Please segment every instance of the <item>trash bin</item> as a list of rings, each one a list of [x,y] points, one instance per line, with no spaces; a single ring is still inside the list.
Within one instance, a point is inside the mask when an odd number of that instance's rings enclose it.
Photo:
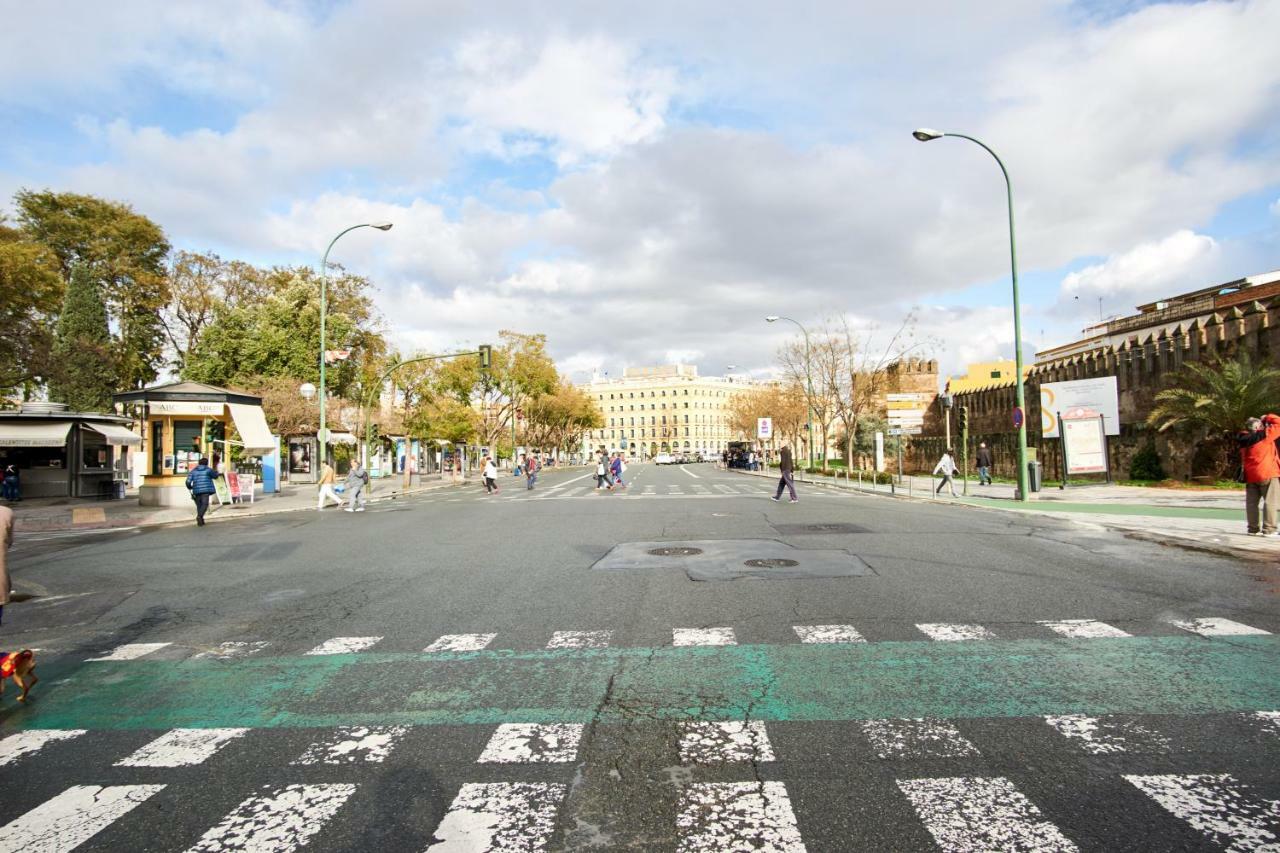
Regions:
[[[1041,463],[1036,460],[1030,460],[1027,462],[1028,468],[1028,489],[1030,493],[1035,493],[1041,491],[1042,477]]]
[[[122,480],[116,480],[114,483],[114,498],[118,500],[124,499],[126,495],[126,481]]]

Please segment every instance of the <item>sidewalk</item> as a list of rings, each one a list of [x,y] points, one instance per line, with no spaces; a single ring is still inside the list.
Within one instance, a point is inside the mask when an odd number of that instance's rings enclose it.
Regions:
[[[907,500],[957,504],[988,510],[1037,513],[1082,525],[1115,530],[1135,538],[1183,547],[1270,561],[1280,559],[1280,540],[1246,535],[1243,489],[1236,491],[1181,489],[1105,485],[1071,486],[1064,490],[1053,487],[1034,494],[1031,502],[1016,501],[1012,484],[978,485],[970,479],[967,497],[934,496],[939,479],[926,476],[904,476],[901,484],[873,486],[867,479],[860,486],[856,471],[851,479],[803,475],[803,482],[830,487],[851,489]],[[776,472],[737,472],[776,479]],[[963,485],[956,481],[958,495]]]
[[[134,492],[122,500],[109,501],[72,498],[34,498],[11,504],[15,518],[15,533],[123,529],[194,521],[194,505],[190,503],[175,507],[142,507]],[[257,495],[254,502],[222,505],[212,500],[206,520],[211,523],[244,517],[316,509],[317,487],[311,484],[285,485],[278,495]],[[372,502],[453,486],[453,481],[433,479],[415,483],[406,489],[399,477],[374,480],[366,493]]]

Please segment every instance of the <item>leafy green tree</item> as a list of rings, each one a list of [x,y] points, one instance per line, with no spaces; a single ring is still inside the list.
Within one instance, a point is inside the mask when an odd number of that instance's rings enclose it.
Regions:
[[[24,238],[20,231],[0,224],[0,396],[6,396],[19,389],[29,391],[47,378],[57,316],[67,290],[56,258],[48,248]]]
[[[546,348],[546,336],[503,330],[498,333],[499,343],[493,347],[491,368],[482,372],[476,359],[458,359],[447,363],[440,371],[439,388],[462,403],[476,403],[480,408],[482,419],[479,435],[480,443],[494,447],[504,435],[509,434],[512,415],[530,401],[556,390],[560,378]]]
[[[1161,431],[1176,430],[1201,441],[1205,453],[1197,454],[1192,473],[1221,473],[1230,463],[1230,436],[1243,427],[1248,418],[1280,410],[1280,369],[1266,365],[1254,365],[1247,351],[1241,350],[1235,359],[1185,365],[1168,388],[1157,393],[1154,406],[1147,423]]]
[[[56,331],[56,338],[52,349],[53,363],[49,385],[50,400],[66,403],[74,411],[110,411],[116,366],[114,362],[106,310],[100,292],[100,286],[88,264],[78,264],[73,269]]]
[[[117,373],[107,384],[110,389],[140,386],[155,379],[162,364],[165,341],[161,310],[168,300],[168,282],[164,262],[171,248],[160,226],[123,204],[85,195],[23,189],[14,196],[20,229],[25,237],[50,249],[57,258],[64,278],[69,280],[73,266],[82,263],[91,265],[102,284],[102,298],[117,331],[112,350]]]

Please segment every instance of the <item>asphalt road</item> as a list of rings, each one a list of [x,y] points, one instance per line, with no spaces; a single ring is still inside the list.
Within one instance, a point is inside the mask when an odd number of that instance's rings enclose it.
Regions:
[[[26,707],[16,704],[11,681],[0,704],[0,851],[363,850],[1263,850],[1280,843],[1280,570],[1147,543],[1057,520],[801,487],[800,503],[771,503],[768,481],[693,466],[632,466],[629,489],[599,494],[581,469],[544,474],[532,493],[511,476],[493,497],[474,486],[373,504],[366,513],[303,512],[214,524],[21,542],[12,556],[21,601],[6,608],[0,646],[38,648],[40,681]]]

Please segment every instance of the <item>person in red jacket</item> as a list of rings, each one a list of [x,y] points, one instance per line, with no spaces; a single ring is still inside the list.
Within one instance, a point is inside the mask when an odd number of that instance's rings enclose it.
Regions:
[[[1277,511],[1280,507],[1280,462],[1276,442],[1280,437],[1280,415],[1268,414],[1260,418],[1250,418],[1244,430],[1236,435],[1246,483],[1246,512],[1249,535],[1280,537],[1277,527]],[[1259,528],[1259,501],[1262,501],[1262,524]]]

